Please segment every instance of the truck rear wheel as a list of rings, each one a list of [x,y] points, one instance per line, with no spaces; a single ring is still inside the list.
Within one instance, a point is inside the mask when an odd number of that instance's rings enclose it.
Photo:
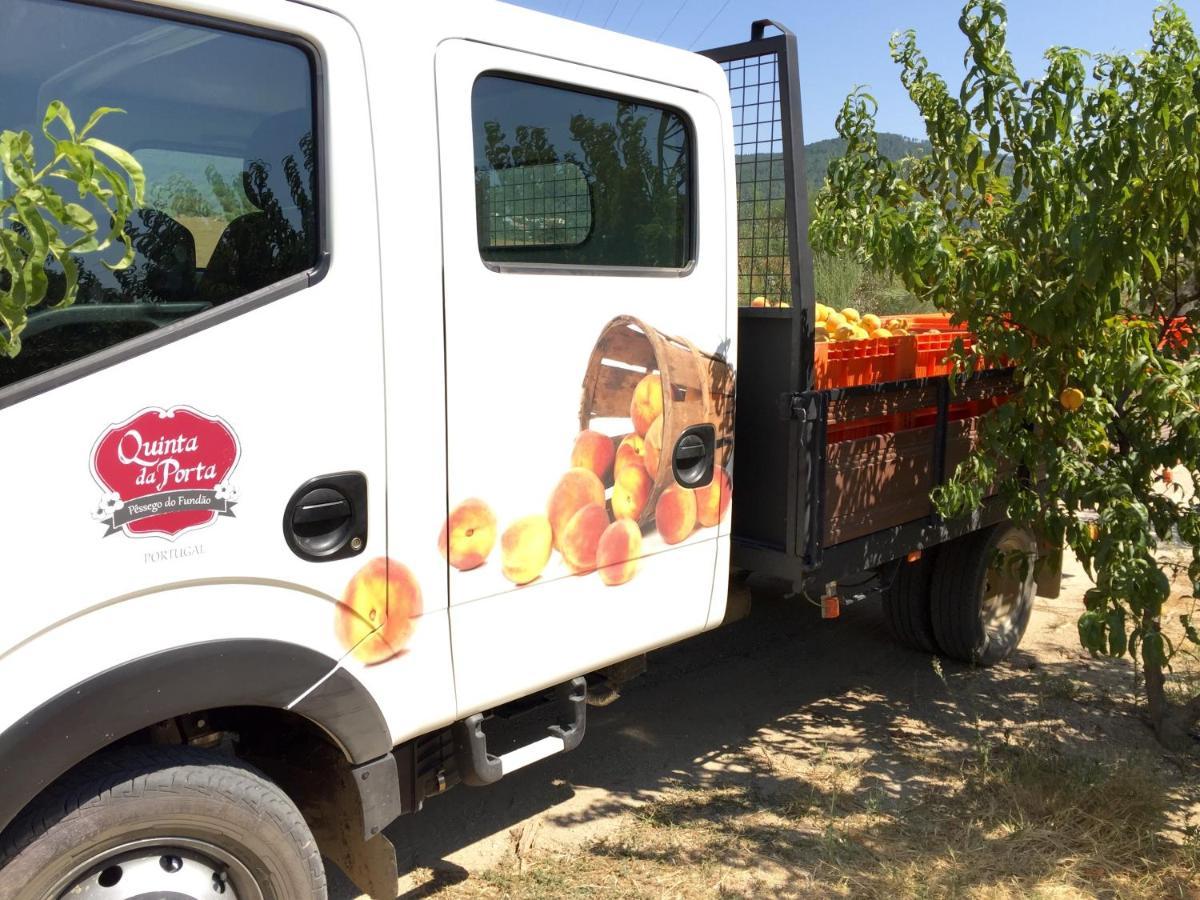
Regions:
[[[897,641],[912,648],[929,653],[938,651],[933,630],[930,600],[930,589],[933,569],[936,558],[936,549],[931,548],[923,553],[920,559],[913,562],[898,560],[890,582],[883,592],[882,601],[885,616],[890,632]]]
[[[1027,531],[1009,523],[1002,523],[960,538],[943,546],[934,567],[930,603],[933,631],[938,646],[946,656],[980,665],[992,665],[1005,659],[1016,649],[1026,629],[1032,610],[1035,588],[1036,541]]]
[[[175,900],[325,900],[324,866],[314,839],[296,806],[280,789],[255,770],[223,755],[180,747],[128,749],[97,758],[50,789],[8,829],[0,853],[0,896],[25,900],[163,898]]]

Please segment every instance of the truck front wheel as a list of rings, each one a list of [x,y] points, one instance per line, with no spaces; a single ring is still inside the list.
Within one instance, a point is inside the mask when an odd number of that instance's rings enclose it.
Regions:
[[[941,547],[934,568],[931,589],[931,617],[934,636],[941,651],[949,657],[980,665],[992,665],[1005,659],[1016,649],[1027,627],[1032,610],[1035,588],[1036,541],[1027,531],[1009,523],[1002,523],[957,539]]]
[[[0,896],[28,900],[58,900],[65,897],[116,900],[142,897],[219,900],[325,900],[324,868],[316,843],[295,804],[276,786],[255,770],[229,757],[181,746],[127,749],[95,758],[51,788],[7,830],[0,852]]]

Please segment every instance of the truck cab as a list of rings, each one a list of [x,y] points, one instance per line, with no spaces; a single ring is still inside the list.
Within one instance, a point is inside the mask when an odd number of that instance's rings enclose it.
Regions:
[[[120,266],[122,243],[78,254],[75,302],[62,306],[62,287],[30,312],[19,354],[0,360],[0,465],[7,473],[0,539],[7,560],[0,665],[0,896],[30,900],[77,895],[325,897],[324,854],[373,896],[395,896],[396,858],[382,828],[458,782],[481,785],[578,743],[585,735],[586,695],[638,668],[647,651],[719,626],[742,607],[730,568],[784,575],[803,588],[857,571],[889,571],[903,556],[1000,520],[932,524],[920,503],[826,541],[804,522],[826,456],[817,420],[842,398],[813,396],[811,273],[804,245],[798,81],[783,36],[703,56],[483,0],[411,8],[375,2],[6,0],[0,21],[13,49],[0,58],[0,130],[26,133],[38,168],[55,161],[56,135],[110,106],[93,135],[131,155],[145,178],[139,204],[123,227],[134,257]],[[745,142],[777,160],[788,207],[787,307],[748,310],[746,215]],[[752,51],[795,96],[750,94],[742,78]],[[734,503],[734,450],[740,445],[748,499]],[[931,383],[935,423],[928,437],[945,442],[946,414]],[[7,158],[0,198],[24,183]],[[47,117],[56,100],[75,118]]]

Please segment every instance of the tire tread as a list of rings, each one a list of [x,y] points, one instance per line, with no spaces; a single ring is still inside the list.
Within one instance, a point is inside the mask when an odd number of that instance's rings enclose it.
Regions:
[[[309,871],[315,890],[313,897],[325,897],[325,871],[321,855],[306,822],[294,803],[258,770],[234,758],[195,748],[174,746],[126,748],[94,757],[55,783],[6,830],[0,842],[0,871],[51,829],[80,819],[87,811],[99,806],[137,802],[146,795],[220,797],[223,801],[244,808],[260,820],[267,820],[290,840]]]

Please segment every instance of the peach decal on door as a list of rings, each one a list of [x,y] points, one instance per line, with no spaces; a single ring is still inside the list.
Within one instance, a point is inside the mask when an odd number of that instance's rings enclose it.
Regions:
[[[579,415],[580,429],[562,458],[547,461],[549,465],[568,465],[545,501],[544,514],[533,504],[508,523],[500,535],[500,574],[518,588],[546,578],[597,572],[605,585],[624,585],[636,576],[641,555],[683,542],[697,530],[717,526],[730,510],[732,485],[729,468],[733,447],[733,376],[722,356],[704,353],[685,339],[668,336],[635,318],[621,315],[607,323],[594,345],[585,371]],[[451,578],[475,578],[482,572],[495,543],[498,518],[486,502],[474,497],[455,505],[438,538],[439,550],[456,571]],[[712,482],[694,490],[677,483],[670,457],[682,433],[696,426],[710,426],[715,438]]]
[[[107,526],[105,537],[121,532],[133,538],[156,537],[173,540],[182,534],[212,525],[220,517],[231,517],[239,494],[230,479],[240,457],[241,447],[237,435],[225,421],[186,406],[176,406],[169,409],[147,408],[105,429],[95,443],[91,455],[91,473],[103,492],[92,517]]]
[[[408,567],[390,558],[382,557],[371,560],[359,570],[347,586],[335,612],[335,633],[342,647],[365,665],[376,665],[394,660],[405,654],[417,622],[423,611],[422,594],[416,577]]]

